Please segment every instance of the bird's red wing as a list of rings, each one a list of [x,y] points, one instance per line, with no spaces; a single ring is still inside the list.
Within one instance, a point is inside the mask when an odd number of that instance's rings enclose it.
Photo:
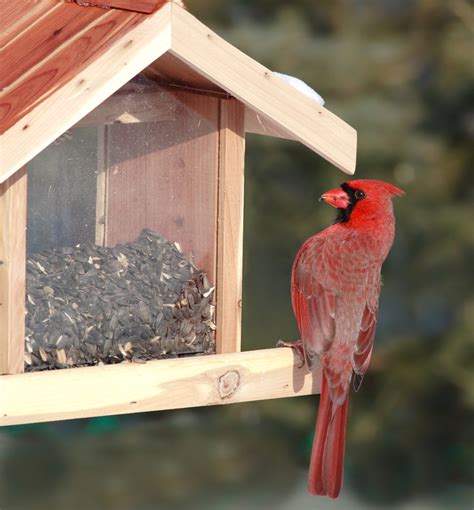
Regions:
[[[354,336],[357,340],[354,347],[353,362],[354,371],[360,375],[364,374],[369,365],[377,322],[378,304],[380,289],[380,263],[367,257],[367,248],[358,236],[352,234],[337,238],[320,233],[307,241],[302,247],[295,261],[292,274],[292,302],[303,342],[308,365],[312,366],[315,355],[320,355],[328,350],[335,338],[338,315],[338,301],[348,294],[358,295],[365,304],[361,319],[354,317]]]
[[[314,362],[315,356],[327,351],[335,337],[337,309],[337,294],[331,290],[330,272],[325,259],[325,237],[314,236],[305,243],[296,258],[292,274],[292,303],[304,346],[307,364],[311,369]]]
[[[359,332],[354,350],[352,363],[354,372],[358,375],[364,375],[369,366],[373,347],[378,315],[378,302],[380,291],[380,274],[378,270],[369,275],[367,284],[368,288],[368,298],[363,313],[359,329]]]

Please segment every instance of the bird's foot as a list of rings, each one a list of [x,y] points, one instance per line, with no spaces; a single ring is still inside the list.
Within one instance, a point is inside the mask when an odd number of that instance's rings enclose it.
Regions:
[[[293,341],[286,341],[280,339],[277,343],[276,347],[284,347],[291,348],[298,355],[299,361],[298,368],[302,368],[305,363],[305,356],[304,347],[303,343],[301,339]]]

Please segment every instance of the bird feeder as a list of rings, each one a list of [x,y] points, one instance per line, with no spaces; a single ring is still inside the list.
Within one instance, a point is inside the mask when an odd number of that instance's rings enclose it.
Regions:
[[[348,124],[228,43],[191,15],[179,2],[114,0],[85,4],[53,0],[19,0],[4,8],[1,31],[0,130],[0,424],[4,425],[237,402],[316,393],[320,384],[296,366],[291,349],[273,349],[245,352],[240,351],[245,132],[297,140],[348,174],[354,172],[357,134]]]

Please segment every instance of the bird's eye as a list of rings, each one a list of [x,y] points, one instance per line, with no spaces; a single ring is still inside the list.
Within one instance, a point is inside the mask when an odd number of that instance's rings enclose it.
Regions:
[[[364,191],[360,190],[356,190],[355,192],[355,196],[358,200],[362,199],[366,196]]]

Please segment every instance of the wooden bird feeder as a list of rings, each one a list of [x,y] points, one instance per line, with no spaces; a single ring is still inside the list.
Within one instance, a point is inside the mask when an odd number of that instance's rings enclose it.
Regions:
[[[298,366],[289,348],[240,352],[245,132],[298,140],[346,173],[354,173],[357,135],[349,125],[211,31],[177,2],[114,0],[87,3],[52,0],[18,0],[3,8],[0,42],[1,67],[0,82],[0,424],[5,425],[238,402],[317,393],[320,382]],[[136,336],[145,352],[152,343],[161,358],[172,352],[179,354],[171,359],[134,359]],[[175,277],[181,282],[171,302],[164,302],[159,290]],[[94,362],[94,356],[110,352],[115,364]],[[76,367],[74,356],[80,353],[90,366]],[[164,247],[156,259],[155,242]],[[64,369],[30,371],[34,367]]]

